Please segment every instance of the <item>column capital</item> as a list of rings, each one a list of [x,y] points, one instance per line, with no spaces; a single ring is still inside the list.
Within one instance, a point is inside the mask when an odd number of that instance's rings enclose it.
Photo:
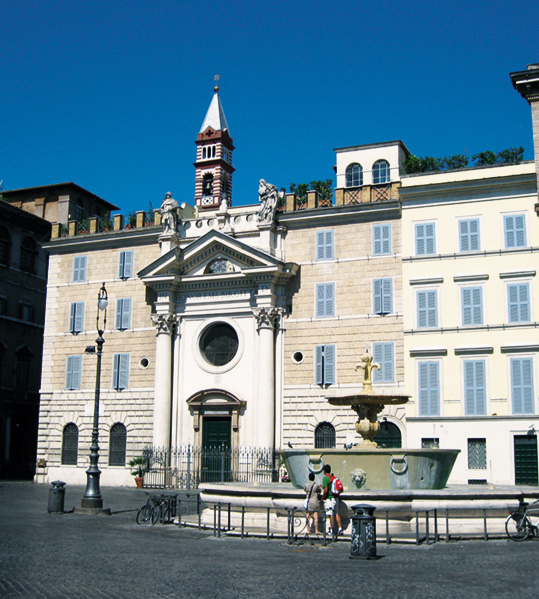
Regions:
[[[279,308],[271,307],[262,307],[260,308],[253,308],[253,313],[255,318],[257,322],[257,327],[259,331],[262,328],[269,328],[273,329],[277,324],[283,312],[283,310]]]
[[[153,324],[156,326],[157,331],[157,335],[162,334],[172,335],[177,322],[176,316],[172,314],[156,314],[151,316]]]

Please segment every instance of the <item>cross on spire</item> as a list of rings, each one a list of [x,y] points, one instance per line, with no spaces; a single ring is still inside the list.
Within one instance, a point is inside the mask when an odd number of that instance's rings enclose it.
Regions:
[[[220,75],[218,74],[217,73],[214,77],[215,82],[216,80],[216,86],[215,84],[214,91],[217,93],[219,91],[218,82],[220,78]]]

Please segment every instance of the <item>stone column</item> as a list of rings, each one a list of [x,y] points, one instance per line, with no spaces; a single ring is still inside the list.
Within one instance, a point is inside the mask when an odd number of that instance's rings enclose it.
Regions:
[[[274,448],[275,408],[275,350],[274,333],[275,325],[280,315],[280,310],[270,307],[268,308],[255,308],[253,312],[257,321],[258,339],[258,362],[257,425],[257,432],[258,446],[262,448]]]
[[[171,437],[171,416],[172,394],[172,335],[176,320],[173,314],[159,314],[151,317],[157,329],[155,377],[154,417],[153,422],[153,447],[169,448]]]

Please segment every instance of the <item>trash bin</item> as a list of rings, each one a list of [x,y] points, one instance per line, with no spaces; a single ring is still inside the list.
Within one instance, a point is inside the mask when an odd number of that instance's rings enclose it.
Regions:
[[[374,513],[376,507],[366,504],[353,505],[354,514],[351,519],[352,521],[352,531],[350,557],[352,559],[371,559],[376,558],[376,527]]]
[[[61,481],[55,481],[51,483],[53,488],[49,489],[48,504],[48,512],[51,513],[64,512],[65,492],[65,482]]]

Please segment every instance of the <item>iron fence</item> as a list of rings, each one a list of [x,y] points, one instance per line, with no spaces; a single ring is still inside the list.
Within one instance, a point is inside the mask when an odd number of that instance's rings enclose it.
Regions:
[[[205,448],[188,445],[177,448],[171,449],[148,447],[143,451],[148,463],[148,470],[144,477],[144,488],[179,488],[188,489],[197,488],[201,482],[215,482],[270,483],[279,481],[279,452],[272,449],[264,448],[240,447],[236,448],[218,447]]]

